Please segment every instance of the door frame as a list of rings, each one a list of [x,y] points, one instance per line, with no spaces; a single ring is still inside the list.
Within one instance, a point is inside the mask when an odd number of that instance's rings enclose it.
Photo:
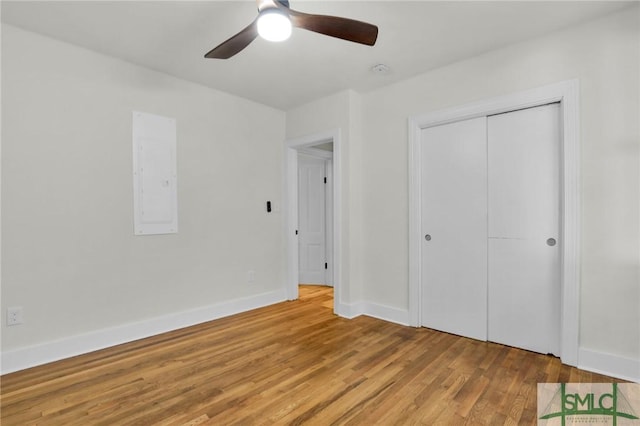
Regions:
[[[340,316],[339,308],[342,304],[342,294],[348,293],[341,283],[342,259],[341,253],[342,239],[342,228],[340,219],[342,212],[342,174],[341,170],[343,146],[340,129],[335,129],[284,141],[284,210],[285,214],[284,221],[285,240],[287,249],[286,262],[286,279],[285,286],[288,300],[295,300],[299,298],[298,288],[299,250],[296,232],[298,225],[298,152],[308,153],[310,147],[324,143],[333,142],[333,155],[330,180],[326,183],[331,185],[332,198],[331,215],[332,231],[330,236],[331,255],[328,261],[330,265],[330,276],[332,280],[334,291],[334,312]]]
[[[579,87],[578,80],[569,80],[517,93],[484,100],[460,106],[419,115],[411,116],[408,121],[409,187],[409,309],[410,325],[418,327],[421,325],[421,234],[420,223],[421,213],[420,198],[421,188],[420,145],[422,129],[463,120],[544,105],[549,103],[560,102],[562,134],[560,162],[560,175],[561,213],[560,218],[562,245],[560,257],[561,282],[560,357],[563,363],[574,366],[578,363],[580,252],[580,175],[579,128]]]

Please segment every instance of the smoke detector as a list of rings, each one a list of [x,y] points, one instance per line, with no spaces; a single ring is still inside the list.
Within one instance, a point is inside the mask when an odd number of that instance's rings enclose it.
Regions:
[[[371,66],[371,71],[375,74],[380,75],[384,75],[389,74],[390,70],[390,68],[388,65],[380,63],[381,64],[377,64],[372,67]]]

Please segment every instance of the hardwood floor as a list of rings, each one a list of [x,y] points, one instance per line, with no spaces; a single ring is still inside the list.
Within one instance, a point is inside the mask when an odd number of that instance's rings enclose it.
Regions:
[[[558,359],[496,344],[476,341],[427,329],[410,328],[363,316],[349,321],[332,314],[332,288],[302,285],[300,300],[283,303],[66,360],[3,376],[1,386],[1,425],[268,425],[272,424],[347,425],[464,425],[536,424],[536,382],[611,382],[617,380],[561,365]]]

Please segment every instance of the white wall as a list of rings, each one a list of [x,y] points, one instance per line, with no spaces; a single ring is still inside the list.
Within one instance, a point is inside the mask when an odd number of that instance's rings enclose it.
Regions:
[[[345,95],[326,98],[287,112],[287,137],[351,124],[361,128],[360,136],[350,141],[348,169],[351,177],[350,198],[359,207],[350,211],[350,226],[359,226],[350,243],[350,253],[360,255],[359,262],[351,262],[350,285],[362,287],[362,312],[400,322],[408,315],[408,176],[407,121],[409,117],[572,79],[579,79],[581,108],[582,240],[580,343],[580,366],[610,374],[640,379],[640,156],[639,152],[640,82],[640,26],[637,6],[605,18],[466,60],[369,93],[354,96],[363,110],[355,115],[362,123],[347,122]]]
[[[281,144],[285,137],[285,116],[283,112],[9,26],[2,25],[2,255],[2,307],[23,306],[25,324],[8,328],[2,314],[2,347],[5,371],[14,367],[11,355],[23,355],[61,339],[70,347],[78,343],[78,352],[117,341],[119,332],[126,339],[260,304],[284,299],[282,213],[266,213],[265,202],[281,200]],[[132,109],[177,118],[177,139],[179,234],[141,237],[133,235],[132,154]],[[247,270],[256,270],[256,282],[247,284]],[[136,323],[138,332],[132,334],[125,326]],[[90,336],[101,330],[100,338]],[[153,324],[160,317],[163,325]]]
[[[362,177],[364,198],[363,235],[360,248],[364,253],[365,299],[391,304],[400,309],[408,309],[408,268],[407,117],[576,78],[580,81],[582,204],[582,262],[580,336],[580,348],[635,360],[640,367],[640,321],[639,142],[640,41],[638,8],[634,7],[612,16],[528,42],[515,45],[423,74],[415,78],[363,95],[364,115],[364,156]]]
[[[361,155],[357,150],[363,144],[359,143],[361,126],[359,125],[361,113],[360,96],[352,91],[345,91],[287,111],[286,120],[286,139],[294,139],[328,131],[339,129],[341,137],[341,146],[333,149],[339,149],[342,162],[342,214],[339,219],[342,224],[342,244],[341,251],[342,255],[341,300],[350,305],[358,302],[362,297],[361,279],[356,274],[362,270],[361,263],[362,253],[353,250],[351,242],[359,239],[361,230],[360,223],[351,221],[351,217],[361,217],[361,198],[358,189],[360,185],[359,175],[351,172],[356,168],[352,166],[360,161]]]
[[[4,25],[2,36],[2,155],[2,313],[7,306],[24,306],[26,324],[16,327],[2,326],[2,351],[24,356],[22,349],[60,339],[64,342],[102,330],[141,329],[155,318],[164,318],[170,326],[175,313],[196,311],[205,316],[220,310],[196,310],[221,303],[243,308],[246,298],[262,302],[284,298],[284,248],[280,214],[266,215],[263,202],[281,197],[282,140],[340,128],[343,142],[343,282],[348,293],[344,298],[365,313],[401,322],[408,308],[408,212],[407,117],[575,78],[581,84],[582,258],[580,346],[594,368],[613,373],[609,360],[625,360],[633,369],[640,361],[640,163],[639,146],[640,38],[637,7],[590,23],[463,61],[361,96],[349,90],[288,111],[286,115],[275,110]],[[133,109],[175,117],[178,124],[178,184],[180,232],[175,236],[133,237],[131,174],[131,113]],[[246,270],[256,269],[257,284],[246,284]]]

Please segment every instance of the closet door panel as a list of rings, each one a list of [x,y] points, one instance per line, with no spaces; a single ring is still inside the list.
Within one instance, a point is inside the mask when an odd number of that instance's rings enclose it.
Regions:
[[[560,153],[560,113],[558,103],[489,117],[488,122],[488,231],[489,240],[488,261],[488,340],[544,353],[559,354],[560,260],[560,223],[559,165]]]
[[[423,326],[481,340],[487,340],[487,217],[486,118],[484,117],[423,129],[421,137],[421,152],[422,272],[421,321]]]

